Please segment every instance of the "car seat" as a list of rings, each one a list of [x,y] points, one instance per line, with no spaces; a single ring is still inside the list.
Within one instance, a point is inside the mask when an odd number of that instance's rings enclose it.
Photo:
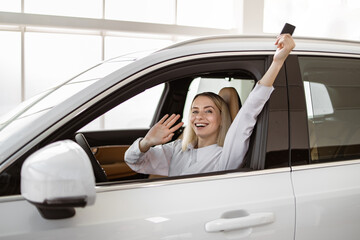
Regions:
[[[241,107],[241,103],[240,98],[235,88],[233,87],[224,87],[219,91],[218,95],[222,97],[227,104],[228,105],[231,118],[231,121],[233,121]]]

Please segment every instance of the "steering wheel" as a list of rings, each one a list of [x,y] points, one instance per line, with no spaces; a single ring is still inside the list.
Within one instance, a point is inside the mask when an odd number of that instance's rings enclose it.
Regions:
[[[108,181],[107,176],[105,172],[98,161],[95,157],[91,150],[91,149],[85,137],[82,133],[78,133],[75,135],[75,139],[78,144],[83,148],[90,160],[94,173],[95,179],[97,183],[102,182],[106,182]]]

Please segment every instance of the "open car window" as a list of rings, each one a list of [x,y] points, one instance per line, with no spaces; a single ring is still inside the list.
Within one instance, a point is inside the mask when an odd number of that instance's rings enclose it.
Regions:
[[[196,94],[202,92],[211,92],[218,93],[222,88],[229,87],[234,87],[239,95],[241,103],[243,104],[254,87],[256,80],[250,73],[218,72],[185,77],[162,83],[147,89],[115,107],[80,130],[88,138],[90,142],[101,134],[107,135],[106,139],[100,140],[92,143],[92,151],[107,175],[109,181],[122,181],[152,179],[167,176],[160,176],[137,173],[130,169],[125,162],[124,155],[129,146],[138,138],[144,137],[149,128],[165,114],[177,113],[182,115],[182,121],[186,124],[188,120],[188,116],[191,103]],[[175,135],[171,141],[181,138],[182,128]],[[98,128],[102,121],[104,128]]]

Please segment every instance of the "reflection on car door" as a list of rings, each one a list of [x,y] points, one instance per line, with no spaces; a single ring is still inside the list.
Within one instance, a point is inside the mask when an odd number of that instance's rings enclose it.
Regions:
[[[6,229],[6,235],[1,237],[9,239],[15,238],[32,239],[58,239],[59,237],[71,239],[192,239],[232,239],[242,237],[242,239],[290,239],[294,238],[295,214],[294,201],[289,168],[267,170],[243,173],[231,173],[224,175],[219,175],[142,183],[124,184],[109,186],[98,186],[97,191],[97,199],[95,205],[79,209],[73,218],[60,220],[46,220],[42,218],[35,207],[24,200],[11,201],[1,204],[1,212],[9,217],[8,221],[1,224],[1,228]],[[213,223],[219,219],[221,223]],[[2,230],[0,235],[5,234]]]

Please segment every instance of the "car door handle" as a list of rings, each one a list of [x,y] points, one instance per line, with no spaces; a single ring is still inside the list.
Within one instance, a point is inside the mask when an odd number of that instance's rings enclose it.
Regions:
[[[275,217],[274,213],[268,212],[264,212],[266,213],[256,213],[245,216],[234,218],[222,218],[206,223],[205,227],[206,231],[211,233],[212,232],[227,231],[231,230],[248,228],[266,224],[269,224],[275,221]]]

